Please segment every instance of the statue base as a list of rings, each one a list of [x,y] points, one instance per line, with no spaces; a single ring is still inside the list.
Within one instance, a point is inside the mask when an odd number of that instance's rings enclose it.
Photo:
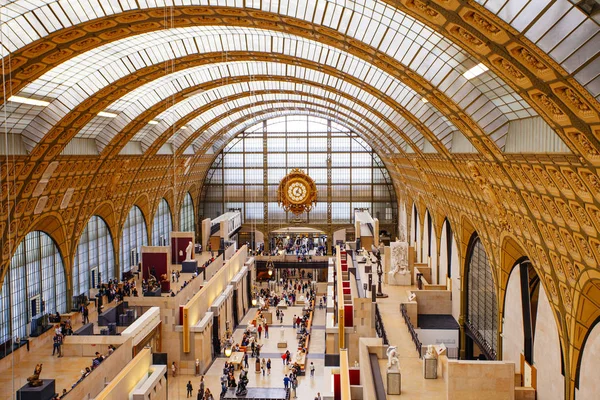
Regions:
[[[283,342],[278,342],[277,347],[280,348],[287,348],[287,341],[281,341]]]
[[[51,400],[54,396],[56,392],[55,389],[55,379],[43,379],[43,385],[35,387],[31,387],[27,384],[17,391],[17,400]]]
[[[197,260],[187,260],[182,262],[182,271],[180,272],[188,273],[192,273],[196,272],[198,263]]]
[[[392,286],[411,286],[412,282],[410,271],[402,275],[399,271],[398,273],[391,275],[393,274],[388,274],[388,284]]]
[[[401,395],[401,374],[397,366],[395,365],[391,368],[387,370],[387,386],[386,390],[388,395]]]

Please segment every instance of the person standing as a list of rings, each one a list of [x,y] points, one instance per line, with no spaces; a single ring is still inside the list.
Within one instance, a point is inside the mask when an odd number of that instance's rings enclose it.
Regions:
[[[296,376],[294,374],[291,379],[291,386],[293,390],[294,398],[297,398],[297,391],[298,381]]]
[[[196,359],[195,364],[195,376],[201,375],[200,374],[200,363],[199,359]]]
[[[266,368],[266,362],[265,358],[262,358],[261,363],[261,369],[263,377],[265,376]]]
[[[317,395],[314,400],[322,400],[322,398],[320,394],[320,392],[318,392]]]
[[[267,369],[267,374],[270,375],[271,367],[271,361],[270,357],[267,361],[266,365]]]
[[[249,368],[248,359],[248,354],[246,353],[244,353],[244,366],[247,370]]]
[[[290,379],[288,376],[289,375],[285,375],[284,380],[283,378],[284,385],[284,389],[285,387],[286,391],[289,389]]]
[[[84,306],[83,309],[83,323],[85,324],[89,323],[89,311],[87,306]]]
[[[187,390],[187,394],[186,398],[192,397],[193,389],[191,382],[192,381],[188,381],[187,385],[186,386]]]
[[[175,377],[176,376],[176,372],[177,368],[175,362],[172,362],[171,371],[172,369],[172,377]]]
[[[203,400],[204,396],[205,390],[204,376],[201,376],[200,381],[198,395],[198,400]]]
[[[55,334],[53,338],[53,351],[52,356],[54,356],[56,352],[59,356],[60,354],[60,348],[58,336],[61,334]]]
[[[257,329],[259,340],[261,339],[262,329],[263,331],[262,325],[259,325]]]
[[[264,327],[265,334],[265,338],[268,338],[269,337],[268,330],[269,328],[268,323],[265,322]]]
[[[205,400],[214,400],[214,398],[208,387],[205,392]],[[226,393],[226,389],[225,387],[225,391]]]
[[[310,367],[310,376],[313,377],[314,377],[315,367],[313,362],[311,362]]]
[[[293,320],[293,328],[296,329],[296,315],[294,315]]]

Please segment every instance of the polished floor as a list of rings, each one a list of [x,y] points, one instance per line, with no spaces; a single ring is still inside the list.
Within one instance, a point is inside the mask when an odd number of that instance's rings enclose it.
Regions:
[[[401,395],[387,395],[388,399],[414,400],[421,399],[437,400],[446,399],[446,386],[445,381],[441,376],[436,379],[424,379],[423,374],[423,361],[419,358],[418,353],[413,343],[408,329],[400,312],[400,303],[408,298],[407,291],[417,288],[414,286],[391,286],[383,283],[382,291],[390,297],[384,298],[378,298],[377,302],[390,344],[398,347],[401,376]],[[387,359],[383,359],[379,362],[385,387],[387,377],[385,372],[387,368]],[[366,277],[364,270],[364,264],[358,264],[362,277]]]
[[[255,358],[249,358],[249,382],[248,387],[284,387],[283,381],[284,375],[289,372],[282,362],[281,356],[286,349],[276,347],[283,327],[283,336],[288,344],[288,348],[293,355],[297,344],[295,331],[292,325],[293,315],[301,313],[302,307],[289,307],[284,313],[283,326],[275,322],[269,329],[270,338],[263,337],[260,342],[263,346],[261,350],[261,357],[271,358],[272,364],[271,375],[255,373]],[[323,396],[332,394],[332,387],[331,368],[324,366],[325,338],[325,310],[316,309],[309,348],[308,363],[313,362],[315,366],[315,376],[310,378],[310,373],[300,377],[297,393],[297,400],[314,400],[318,391]],[[175,379],[169,378],[169,399],[181,399],[186,398],[186,383],[191,380],[194,390],[194,396],[196,396],[200,378],[192,375],[177,375]],[[218,357],[205,375],[205,384],[217,399],[220,392],[220,379],[224,363],[228,360],[224,357]],[[249,320],[255,316],[257,310],[253,308],[247,314],[238,328],[234,332],[234,339],[238,341],[242,338],[243,331]],[[236,380],[240,372],[236,371]]]

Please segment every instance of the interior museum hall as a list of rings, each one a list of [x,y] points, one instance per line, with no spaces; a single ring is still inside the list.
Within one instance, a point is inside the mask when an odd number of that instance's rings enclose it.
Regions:
[[[0,400],[224,400],[243,399],[266,400],[597,400],[600,396],[600,29],[600,0],[0,0]]]

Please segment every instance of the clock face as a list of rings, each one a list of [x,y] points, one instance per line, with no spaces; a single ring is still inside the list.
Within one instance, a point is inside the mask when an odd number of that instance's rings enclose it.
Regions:
[[[289,211],[296,215],[310,211],[316,203],[317,197],[317,190],[315,182],[303,171],[299,169],[294,169],[281,180],[277,191],[278,203],[285,211]]]
[[[288,186],[287,190],[288,196],[291,202],[297,204],[301,203],[305,200],[308,195],[308,189],[305,183],[301,181],[292,181]]]

